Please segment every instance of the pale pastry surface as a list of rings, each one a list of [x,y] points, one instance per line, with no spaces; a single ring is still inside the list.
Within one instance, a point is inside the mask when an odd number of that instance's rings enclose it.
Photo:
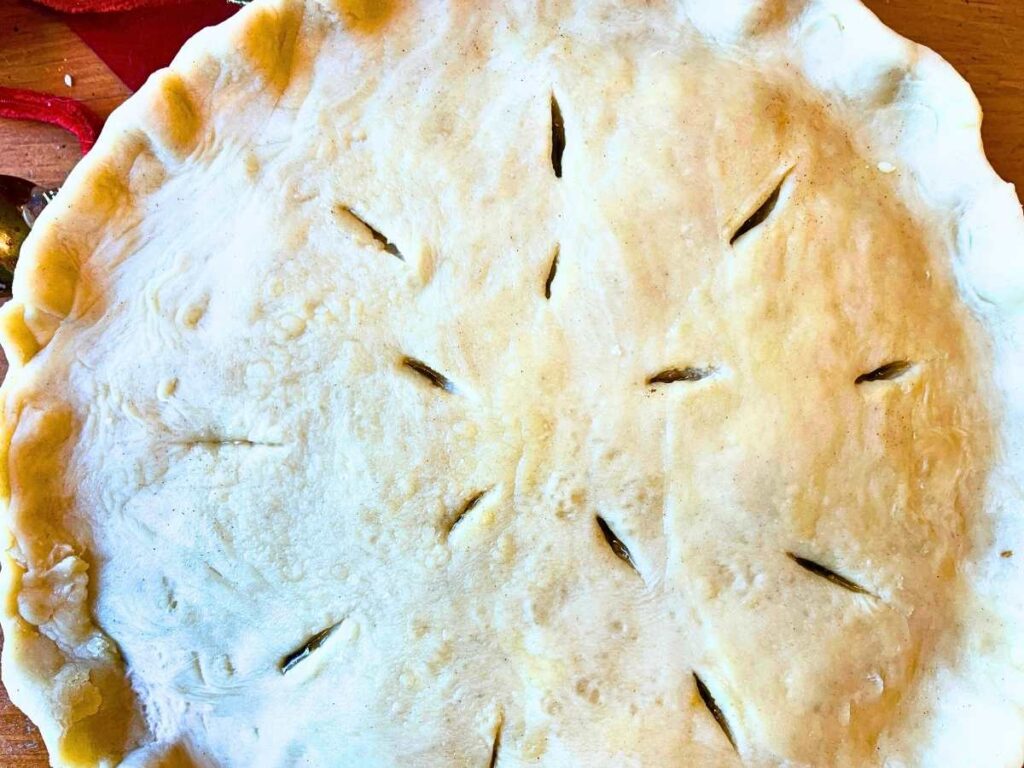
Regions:
[[[1015,192],[989,169],[979,143],[980,113],[967,85],[933,53],[895,36],[854,0],[494,3],[259,0],[225,24],[201,33],[118,112],[31,236],[0,326],[12,369],[2,391],[7,553],[3,566],[3,676],[13,698],[40,726],[55,766],[642,767],[1019,768],[1024,757],[1021,343],[1024,225]]]

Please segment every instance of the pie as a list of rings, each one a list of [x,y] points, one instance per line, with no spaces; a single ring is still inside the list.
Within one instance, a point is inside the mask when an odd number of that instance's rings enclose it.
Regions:
[[[967,84],[935,54],[893,34],[855,0],[680,0],[675,3],[259,0],[226,23],[201,33],[116,114],[28,239],[0,325],[12,367],[3,389],[5,529],[3,679],[14,701],[39,725],[55,766],[642,767],[1017,768],[1024,757],[1024,498],[1023,216],[1013,189],[995,176],[981,150],[979,108]]]

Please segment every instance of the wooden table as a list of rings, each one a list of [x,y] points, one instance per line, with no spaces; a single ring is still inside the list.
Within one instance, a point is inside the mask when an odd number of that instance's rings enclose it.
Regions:
[[[991,161],[1002,176],[1024,190],[1024,3],[1020,0],[867,0],[867,4],[893,29],[940,52],[972,83],[986,112],[984,139]],[[39,10],[24,0],[0,0],[0,85],[29,88],[74,96],[88,104],[103,117],[128,95],[128,89],[54,15]],[[0,120],[0,173],[23,176],[43,185],[58,185],[78,158],[77,144],[72,137],[57,128]],[[48,764],[42,742],[35,728],[12,706],[0,686],[0,765],[4,768],[41,768]],[[63,80],[66,74],[73,76],[70,88]]]

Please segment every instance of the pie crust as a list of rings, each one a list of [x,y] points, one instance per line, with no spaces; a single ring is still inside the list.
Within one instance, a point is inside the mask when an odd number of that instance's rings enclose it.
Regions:
[[[771,766],[1017,768],[1024,759],[1022,568],[1024,218],[1012,187],[997,179],[980,147],[980,110],[968,86],[939,56],[892,33],[855,0],[679,0],[673,3],[261,0],[199,35],[114,116],[29,237],[0,326],[11,369],[3,388],[4,680],[12,698],[39,726],[55,766]]]

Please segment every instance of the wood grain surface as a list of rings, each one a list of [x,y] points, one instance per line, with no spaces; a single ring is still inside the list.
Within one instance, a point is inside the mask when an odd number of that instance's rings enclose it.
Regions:
[[[52,93],[81,100],[100,116],[105,117],[129,95],[129,91],[80,39],[71,33],[56,14],[42,11],[25,0],[0,0],[0,86],[22,88]],[[43,186],[58,186],[81,155],[76,137],[59,128],[47,125],[0,119],[0,173],[28,178]],[[71,75],[72,86],[65,85],[65,75]]]
[[[1024,0],[866,0],[866,4],[895,30],[938,51],[971,82],[986,113],[983,133],[987,151],[997,172],[1020,187],[1024,184]],[[25,0],[0,0],[0,85],[47,91],[79,98],[104,117],[129,94],[127,89],[93,53],[61,23],[59,16],[38,9]],[[59,129],[0,119],[0,173],[23,176],[43,185],[58,185],[79,157],[76,140]],[[0,686],[0,768],[41,768],[49,763],[37,730],[11,704]],[[71,88],[64,83],[65,73],[73,77]]]

